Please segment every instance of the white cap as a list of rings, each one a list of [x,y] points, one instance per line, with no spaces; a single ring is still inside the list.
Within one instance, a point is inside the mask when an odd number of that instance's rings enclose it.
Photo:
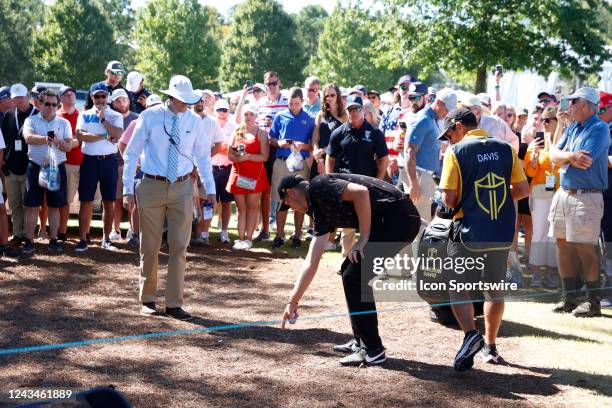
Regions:
[[[191,81],[187,77],[180,75],[174,75],[170,80],[168,89],[159,91],[165,94],[175,98],[187,104],[195,104],[202,98],[201,94],[194,92]]]
[[[229,105],[227,101],[224,99],[220,99],[215,102],[214,109],[215,111],[219,109],[229,109]]]
[[[127,76],[126,89],[131,92],[136,92],[138,89],[144,78],[143,77],[140,73],[136,71],[131,71]]]
[[[211,96],[214,97],[214,92],[212,90],[206,89],[202,91],[202,95],[205,99],[207,96]]]
[[[485,93],[480,93],[476,95],[478,97],[482,104],[487,105],[487,106],[491,105],[491,99],[489,95]]]
[[[250,112],[256,115],[258,114],[258,109],[256,105],[252,104],[248,104],[243,107],[243,114],[246,112]]]
[[[11,98],[22,97],[27,96],[28,92],[27,88],[23,85],[23,84],[19,83],[11,86],[10,90]]]
[[[580,88],[572,94],[566,97],[569,99],[579,99],[577,98],[583,99],[593,104],[599,104],[600,100],[598,91],[593,88],[589,87]],[[12,87],[11,92],[12,94]]]
[[[441,100],[449,111],[455,109],[457,104],[457,96],[454,90],[447,88],[443,88],[436,93],[436,100]]]
[[[115,60],[111,61],[107,64],[106,71],[110,71],[114,74],[120,75],[124,75],[125,74],[125,70],[123,64],[118,61]]]
[[[478,108],[482,107],[482,102],[480,98],[478,96],[471,94],[467,93],[462,99],[461,102],[463,106],[470,107],[478,107]]]
[[[162,101],[159,95],[155,94],[152,94],[148,96],[146,100],[145,107],[148,108],[155,105],[160,104],[162,104]]]
[[[114,90],[111,95],[111,101],[115,101],[117,99],[121,97],[125,97],[128,98],[128,95],[126,91],[122,88],[118,88]]]

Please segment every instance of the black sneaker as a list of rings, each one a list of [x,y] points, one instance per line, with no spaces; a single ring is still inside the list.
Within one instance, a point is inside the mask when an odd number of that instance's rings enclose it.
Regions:
[[[80,240],[74,250],[77,252],[84,252],[88,250],[88,244],[87,240]]]
[[[272,244],[272,248],[279,248],[285,243],[285,239],[279,236],[276,236],[273,241]]]
[[[65,233],[58,233],[57,238],[58,241],[65,242],[69,239],[67,239],[67,234]]]
[[[149,316],[157,314],[157,310],[156,307],[155,302],[146,302],[141,304],[140,314],[143,315]]]
[[[263,231],[263,230],[258,233],[258,235],[252,240],[255,241],[259,242],[262,241],[269,241],[270,238],[269,233]]]
[[[571,313],[576,317],[590,317],[601,316],[601,309],[600,302],[596,300],[587,300],[576,307]]]
[[[355,339],[353,339],[348,342],[344,344],[341,344],[333,346],[333,351],[347,354],[356,352],[362,348],[359,341]]]
[[[571,313],[578,306],[575,300],[567,298],[563,298],[560,302],[555,305],[552,311],[555,313]]]
[[[10,242],[11,242],[12,245],[18,247],[22,245],[26,239],[23,237],[17,236],[13,236]]]
[[[484,363],[495,364],[505,364],[504,360],[499,354],[496,348],[496,345],[494,344],[491,345],[485,344],[481,352],[483,359]]]
[[[13,248],[13,247],[7,244],[5,245],[0,246],[0,255],[3,256],[13,258],[19,258],[23,256],[23,254],[21,250]]]
[[[345,357],[340,360],[340,364],[344,366],[360,366],[362,365],[367,366],[380,365],[386,363],[386,357],[384,348],[380,348],[373,351],[369,352],[364,348],[360,348],[360,349],[349,355]]]
[[[297,237],[293,236],[295,237],[292,237],[292,242],[291,247],[296,248],[297,248],[301,247],[302,243],[301,239]]]
[[[25,240],[22,250],[23,253],[27,255],[30,254],[32,254],[35,250],[34,244],[33,244],[32,240]]]
[[[166,308],[166,315],[167,315],[175,319],[183,321],[188,321],[192,320],[192,315],[185,311],[180,307],[176,307],[178,308]]]
[[[484,346],[484,338],[477,330],[473,330],[465,334],[463,343],[460,349],[454,359],[454,369],[457,371],[465,371],[473,367],[474,357]]]
[[[63,245],[57,240],[59,239],[51,239],[48,245],[48,250],[51,252],[57,252],[55,253],[63,252]]]

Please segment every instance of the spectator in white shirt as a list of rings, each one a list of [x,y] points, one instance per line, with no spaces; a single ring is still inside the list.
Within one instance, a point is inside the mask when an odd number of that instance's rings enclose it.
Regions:
[[[513,147],[517,153],[519,149],[519,141],[518,137],[507,124],[505,121],[493,116],[485,115],[482,110],[481,101],[477,96],[473,95],[461,101],[462,106],[473,112],[477,118],[479,123],[478,127],[485,130],[491,137],[507,142]]]

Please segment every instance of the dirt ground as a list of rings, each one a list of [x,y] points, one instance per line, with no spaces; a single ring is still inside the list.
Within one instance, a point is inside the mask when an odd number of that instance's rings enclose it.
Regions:
[[[276,324],[170,336],[143,340],[90,345],[0,356],[0,394],[16,387],[59,387],[80,390],[113,383],[135,407],[440,407],[509,406],[612,406],[612,315],[577,323],[568,316],[552,316],[549,305],[538,303],[509,303],[498,346],[510,366],[487,366],[478,359],[473,370],[465,373],[454,373],[451,363],[463,337],[459,331],[429,322],[424,304],[381,303],[380,325],[389,360],[385,367],[365,368],[342,368],[330,346],[351,339],[338,269],[338,254],[325,256],[318,274],[301,304],[301,318],[292,330],[282,330]],[[147,318],[139,315],[137,297],[138,255],[123,245],[114,254],[94,247],[82,254],[73,253],[73,241],[62,256],[50,255],[41,243],[35,256],[20,263],[0,258],[0,349],[105,338],[280,319],[301,259],[260,249],[255,252],[232,251],[222,248],[196,248],[189,251],[185,308],[196,316],[192,323],[180,322],[161,316]],[[160,276],[158,305],[163,305],[163,271]],[[541,316],[551,316],[545,327],[538,327]],[[168,257],[162,254],[160,264],[165,265]]]

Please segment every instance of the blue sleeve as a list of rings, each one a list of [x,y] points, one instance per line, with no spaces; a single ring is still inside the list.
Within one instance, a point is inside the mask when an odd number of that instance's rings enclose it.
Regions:
[[[558,148],[556,149],[562,150],[564,149],[567,143],[568,137],[568,135],[570,127],[569,127],[565,129],[560,139],[557,143],[556,147]]]
[[[415,123],[414,127],[408,129],[407,137],[406,138],[409,143],[413,143],[420,146],[422,144],[426,131],[427,122],[424,117]]]
[[[582,149],[589,151],[589,156],[594,159],[598,158],[601,154],[607,153],[610,144],[610,140],[609,133],[607,127],[602,123],[601,123],[591,128],[588,136],[586,137],[582,147]]]
[[[309,129],[307,133],[307,139],[306,143],[311,143],[312,141],[312,137],[315,126],[315,121],[313,117],[311,116],[309,116],[308,129]]]
[[[381,158],[386,156],[389,154],[387,146],[384,135],[380,130],[376,129],[374,132],[374,148],[377,158]]]
[[[273,121],[271,128],[269,133],[271,137],[279,139],[280,131],[280,115],[277,114]]]

